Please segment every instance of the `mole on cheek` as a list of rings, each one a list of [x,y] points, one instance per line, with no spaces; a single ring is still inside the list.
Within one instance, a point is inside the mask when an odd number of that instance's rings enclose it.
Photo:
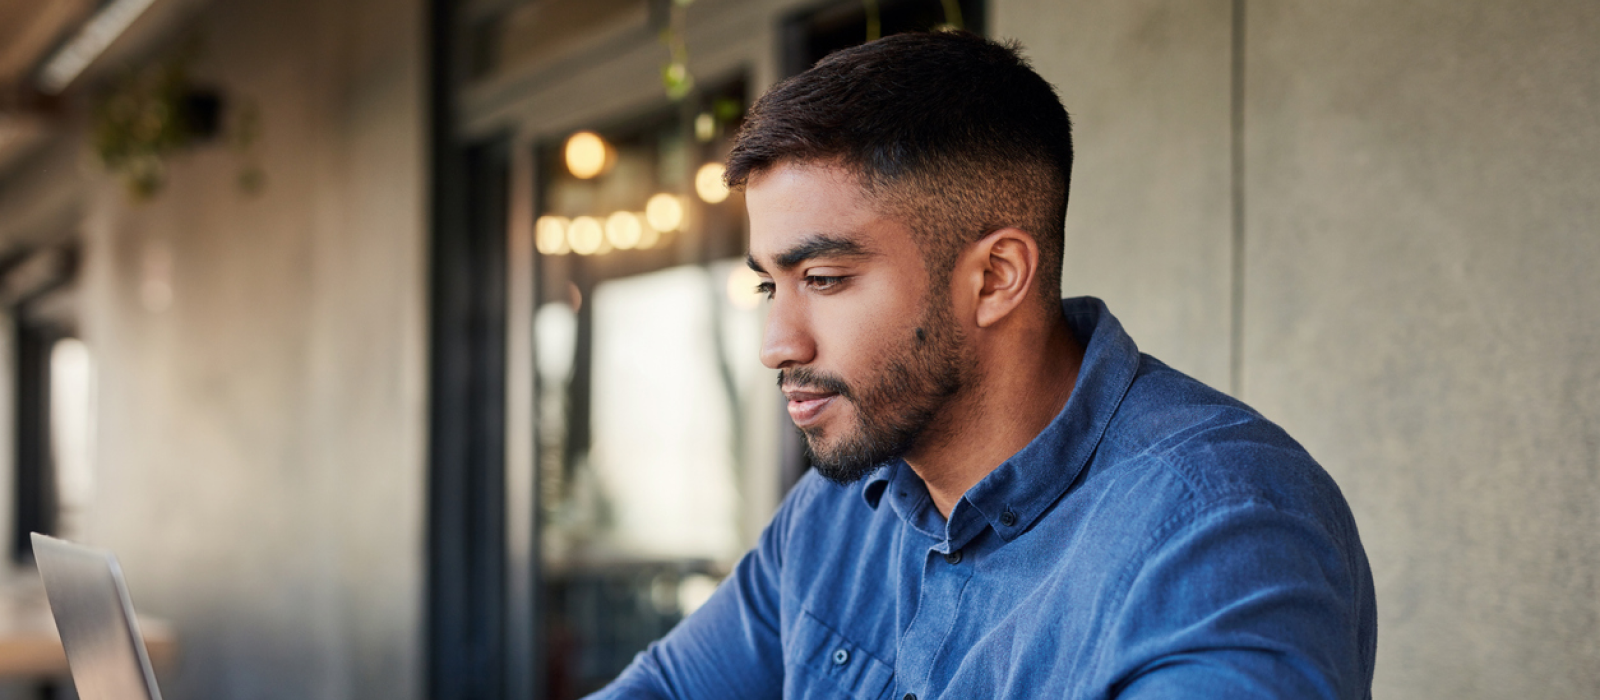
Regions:
[[[915,334],[918,342],[925,342],[926,338],[924,330],[919,327],[915,329]]]

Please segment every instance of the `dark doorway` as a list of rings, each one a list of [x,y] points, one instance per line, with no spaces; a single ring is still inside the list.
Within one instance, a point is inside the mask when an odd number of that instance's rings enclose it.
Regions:
[[[879,37],[911,31],[929,31],[945,27],[964,29],[980,35],[985,33],[985,3],[981,0],[880,0],[874,3],[857,0],[846,0],[797,14],[784,23],[784,65],[786,76],[799,73],[834,51],[866,43],[874,18]]]

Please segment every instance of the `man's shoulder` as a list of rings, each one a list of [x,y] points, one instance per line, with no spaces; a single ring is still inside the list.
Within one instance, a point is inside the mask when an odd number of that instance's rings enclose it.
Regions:
[[[1344,499],[1329,475],[1304,448],[1283,429],[1246,404],[1146,355],[1142,357],[1140,369],[1106,431],[1107,457],[1166,471],[1178,479],[1197,504],[1223,504],[1247,501],[1291,511],[1321,511],[1324,516],[1330,503],[1343,511]]]
[[[1138,371],[1108,426],[1107,437],[1124,449],[1152,455],[1173,454],[1192,449],[1214,447],[1223,429],[1234,440],[1244,439],[1247,444],[1300,447],[1285,432],[1246,404],[1148,355],[1141,355]]]

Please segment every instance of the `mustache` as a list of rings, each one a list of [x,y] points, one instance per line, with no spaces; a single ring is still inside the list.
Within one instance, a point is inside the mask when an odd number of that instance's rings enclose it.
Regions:
[[[849,400],[854,400],[854,393],[846,382],[837,376],[818,372],[804,367],[778,371],[777,383],[780,389],[787,386],[838,394]]]

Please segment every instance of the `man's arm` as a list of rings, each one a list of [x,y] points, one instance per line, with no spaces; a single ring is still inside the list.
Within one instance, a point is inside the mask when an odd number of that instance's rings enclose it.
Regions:
[[[703,606],[677,625],[667,636],[643,650],[613,683],[587,700],[653,699],[670,700],[693,698],[697,700],[781,698],[783,673],[780,633],[779,588],[783,547],[795,502],[802,497],[804,481],[785,502],[763,532],[755,548],[746,554]]]
[[[1354,533],[1302,514],[1284,512],[1260,502],[1247,501],[1198,513],[1175,528],[1130,581],[1121,621],[1114,630],[1122,674],[1113,695],[1122,700],[1170,698],[1316,698],[1359,700],[1369,697],[1375,629],[1371,577]]]

